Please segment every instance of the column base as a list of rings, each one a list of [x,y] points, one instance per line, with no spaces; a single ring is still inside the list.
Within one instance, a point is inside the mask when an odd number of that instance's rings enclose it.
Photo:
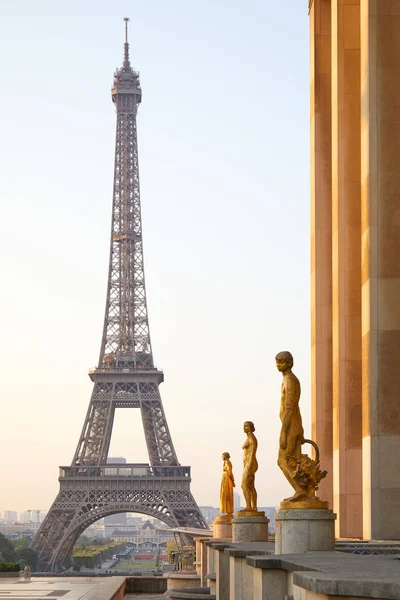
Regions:
[[[252,512],[252,515],[257,514],[257,516],[241,516],[241,510],[236,515],[232,522],[232,542],[268,542],[268,527],[269,519],[266,517],[264,512],[256,511]]]
[[[319,508],[320,509],[301,509],[297,508],[285,509],[280,508],[275,517],[276,530],[275,541],[275,554],[280,554],[303,553],[313,551],[334,551],[335,545],[334,523],[336,518],[336,514],[332,510]]]
[[[213,538],[232,539],[232,523],[233,515],[228,513],[227,515],[217,516],[213,522]]]

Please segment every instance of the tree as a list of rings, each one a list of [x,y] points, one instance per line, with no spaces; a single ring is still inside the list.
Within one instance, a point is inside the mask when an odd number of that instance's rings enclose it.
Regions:
[[[24,549],[29,547],[31,540],[25,537],[17,540],[13,540],[12,543],[14,549],[17,554],[18,554],[18,552]]]
[[[21,568],[29,565],[34,572],[37,568],[38,558],[37,552],[29,548],[22,548],[17,554],[17,561],[21,564]]]
[[[83,534],[84,535],[81,535],[75,543],[75,546],[79,546],[84,548],[89,545],[91,544],[91,539],[87,536]]]
[[[16,557],[16,554],[12,544],[11,543],[4,535],[0,533],[0,552],[2,556],[2,559],[6,562],[11,562],[15,561]]]

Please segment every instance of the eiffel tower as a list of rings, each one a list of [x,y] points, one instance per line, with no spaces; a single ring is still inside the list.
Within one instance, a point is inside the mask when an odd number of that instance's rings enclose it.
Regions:
[[[137,512],[156,517],[170,526],[207,527],[190,489],[190,467],[180,465],[172,442],[159,391],[159,384],[163,382],[163,373],[154,366],[148,321],[143,256],[136,117],[142,94],[138,73],[133,70],[130,63],[127,26],[129,19],[125,18],[125,37],[123,66],[115,72],[112,96],[117,115],[112,224],[108,285],[104,324],[98,367],[88,372],[94,386],[83,428],[71,466],[60,467],[60,491],[32,543],[32,548],[39,553],[39,563],[41,571],[57,571],[68,566],[71,553],[76,540],[88,526],[105,516],[122,512]],[[116,408],[140,408],[150,464],[107,464],[107,460]]]

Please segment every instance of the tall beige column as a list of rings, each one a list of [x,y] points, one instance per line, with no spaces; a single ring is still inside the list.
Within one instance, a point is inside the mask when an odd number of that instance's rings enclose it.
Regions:
[[[362,99],[361,132],[362,154],[361,170],[362,188],[362,284],[363,420],[363,487],[364,537],[378,539],[400,539],[400,276],[400,2],[396,0],[361,0],[361,91]]]
[[[333,438],[334,510],[337,514],[336,533],[338,537],[362,538],[362,445],[361,424],[362,420],[361,341],[361,211],[360,168],[361,152],[360,129],[360,0],[332,0],[332,315],[333,335],[332,354],[333,376]]]
[[[310,42],[311,46],[310,61],[311,83],[310,93],[311,139],[311,312],[312,334],[311,346],[312,368],[312,436],[319,446],[321,454],[321,466],[328,471],[328,477],[321,482],[319,493],[320,497],[329,501],[331,508],[333,503],[332,478],[333,467],[332,460],[332,263],[331,237],[332,233],[331,181],[331,0],[314,0],[310,5]]]

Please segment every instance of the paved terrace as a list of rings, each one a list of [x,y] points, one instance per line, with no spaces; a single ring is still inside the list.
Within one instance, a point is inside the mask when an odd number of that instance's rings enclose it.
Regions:
[[[0,600],[6,599],[13,600],[57,600],[61,599],[66,600],[122,600],[125,587],[125,577],[119,577],[100,578],[76,578],[72,577],[68,578],[64,577],[60,578],[34,578],[30,581],[23,581],[8,578],[0,579]]]

